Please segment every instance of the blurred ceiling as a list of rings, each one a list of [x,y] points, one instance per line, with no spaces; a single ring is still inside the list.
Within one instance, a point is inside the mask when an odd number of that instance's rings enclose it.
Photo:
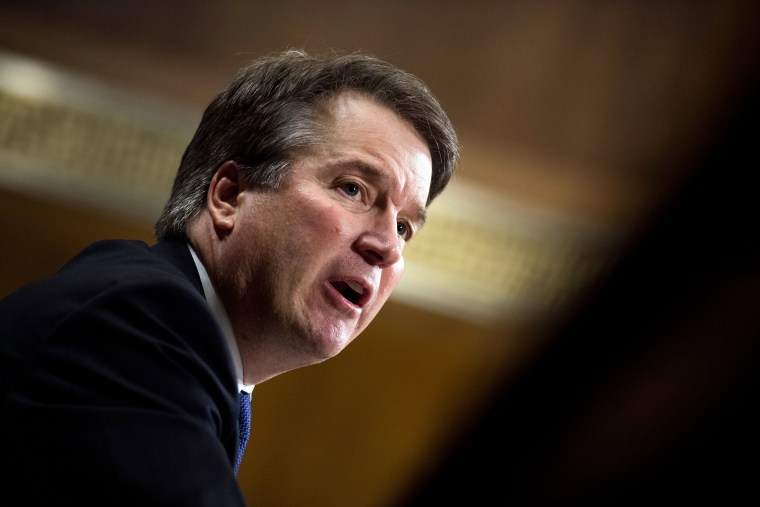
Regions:
[[[5,121],[0,121],[1,179],[10,211],[26,205],[42,209],[63,201],[68,208],[111,209],[147,229],[176,166],[173,158],[191,133],[205,105],[243,63],[259,55],[288,48],[371,52],[422,77],[442,102],[459,133],[463,146],[461,170],[451,187],[433,206],[428,240],[409,252],[409,280],[399,289],[398,310],[406,316],[406,302],[420,309],[415,318],[435,328],[445,337],[447,328],[472,354],[465,379],[483,378],[469,387],[485,388],[492,372],[504,365],[479,348],[497,350],[496,356],[518,353],[486,337],[489,333],[510,334],[512,321],[528,314],[532,323],[549,328],[556,310],[576,301],[668,200],[733,108],[756,70],[760,47],[757,32],[758,3],[750,1],[697,2],[581,1],[302,1],[253,2],[244,0],[192,1],[173,0],[89,1],[5,0],[0,6],[0,51],[5,52],[1,78]],[[76,118],[65,112],[77,107],[98,117],[110,109],[132,110],[130,133],[154,132],[132,152],[111,151],[109,162],[144,156],[140,171],[163,155],[166,169],[150,181],[141,176],[129,181],[115,179],[89,193],[108,195],[108,202],[87,200],[89,190],[80,186],[63,193],[61,167],[109,166],[94,155],[83,156],[88,145],[109,146],[110,141],[88,136],[69,161],[49,143],[62,137],[56,132],[19,138],[20,118],[32,118],[34,128]],[[58,84],[56,99],[13,77],[24,63],[30,63]],[[417,435],[432,431],[429,419],[440,416],[429,396]],[[366,496],[346,505],[385,505],[375,496],[382,487],[366,485]],[[29,271],[17,279],[8,268],[6,289],[41,273]],[[453,347],[445,374],[456,378],[455,358],[464,352]],[[35,243],[29,238],[16,242],[29,248],[15,252],[13,258],[27,258]],[[410,469],[430,447],[420,446],[402,469]],[[282,392],[309,383],[295,372],[293,384],[279,384]],[[96,122],[84,124],[92,136],[109,130]],[[469,395],[462,386],[451,412],[465,410],[456,403]],[[5,225],[18,225],[20,218],[7,216]],[[357,348],[357,356],[369,361],[365,350]],[[474,326],[457,328],[462,319]]]
[[[342,2],[316,3],[297,1],[263,3],[229,0],[214,3],[136,0],[130,3],[85,1],[64,2],[4,1],[0,48],[52,64],[81,78],[63,85],[63,96],[93,96],[92,79],[111,91],[97,106],[114,101],[115,90],[142,98],[154,124],[160,113],[177,141],[165,158],[165,179],[149,188],[163,192],[141,213],[154,215],[168,189],[177,154],[203,108],[239,66],[253,57],[287,47],[369,51],[414,72],[427,81],[448,110],[463,142],[463,158],[457,181],[433,209],[435,230],[409,252],[408,261],[422,268],[409,271],[396,296],[422,306],[491,324],[516,316],[541,319],[593,283],[625,243],[667,195],[741,89],[747,71],[757,54],[751,2],[665,2],[643,6],[634,1],[594,2]],[[26,146],[38,157],[56,154],[47,144]],[[66,166],[59,160],[46,161],[59,174]],[[171,126],[169,105],[182,112]],[[125,146],[114,146],[112,156],[124,158]],[[127,190],[147,180],[136,176]],[[124,194],[123,180],[111,186]],[[43,185],[49,178],[41,175],[33,180]],[[156,103],[167,107],[157,114]],[[134,206],[120,210],[134,213]]]

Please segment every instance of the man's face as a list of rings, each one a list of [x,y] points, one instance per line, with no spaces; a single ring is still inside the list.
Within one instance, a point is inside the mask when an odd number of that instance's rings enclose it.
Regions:
[[[356,94],[343,94],[328,103],[326,121],[327,143],[297,153],[281,187],[276,190],[249,187],[239,195],[239,215],[231,233],[225,239],[221,293],[239,340],[269,340],[269,347],[276,346],[283,357],[300,358],[304,365],[319,362],[337,354],[361,332],[376,315],[397,284],[404,269],[402,253],[405,244],[423,226],[425,206],[431,182],[432,167],[429,149],[410,124],[388,109]]]

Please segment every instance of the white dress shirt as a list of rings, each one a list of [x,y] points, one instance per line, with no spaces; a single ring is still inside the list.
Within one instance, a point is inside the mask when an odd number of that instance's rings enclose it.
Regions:
[[[207,272],[204,266],[191,246],[187,244],[200,277],[205,297],[217,319],[226,340],[230,354],[232,358],[239,390],[251,393],[255,385],[251,384],[245,384],[243,380],[243,367],[241,357],[228,315],[211,282]]]

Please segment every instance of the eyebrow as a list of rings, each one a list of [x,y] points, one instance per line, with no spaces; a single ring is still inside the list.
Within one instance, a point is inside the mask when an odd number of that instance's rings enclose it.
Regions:
[[[417,211],[417,219],[418,227],[420,230],[423,228],[427,221],[427,213],[424,207],[419,207]]]
[[[389,179],[389,176],[385,173],[381,171],[376,167],[360,161],[357,161],[350,164],[361,172],[368,176],[377,180]],[[423,228],[427,220],[427,214],[426,209],[422,206],[418,206],[415,213],[416,217],[416,222],[419,229]]]

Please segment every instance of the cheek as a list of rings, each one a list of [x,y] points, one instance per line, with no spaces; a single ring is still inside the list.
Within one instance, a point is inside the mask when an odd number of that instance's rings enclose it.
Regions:
[[[380,302],[384,303],[398,284],[404,272],[404,260],[403,257],[394,265],[384,270],[381,276],[379,296],[380,296]]]
[[[303,215],[303,226],[314,239],[314,241],[331,244],[342,239],[349,239],[353,233],[354,229],[351,217],[345,210],[336,205],[330,203],[326,204],[322,204],[312,203],[313,206],[308,207]]]

